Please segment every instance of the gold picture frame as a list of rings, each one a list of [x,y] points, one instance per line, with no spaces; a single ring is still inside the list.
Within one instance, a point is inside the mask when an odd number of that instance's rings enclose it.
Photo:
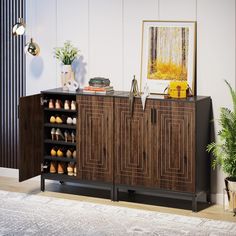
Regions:
[[[163,94],[166,87],[168,86],[170,81],[177,80],[185,81],[186,80],[194,96],[196,94],[195,87],[195,83],[196,43],[196,21],[152,21],[144,20],[142,23],[142,37],[141,60],[140,92],[142,92],[145,86],[149,86],[150,93],[157,94]]]

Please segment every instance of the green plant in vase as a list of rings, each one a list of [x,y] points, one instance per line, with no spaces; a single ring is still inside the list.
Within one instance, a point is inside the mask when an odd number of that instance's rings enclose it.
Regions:
[[[65,65],[71,65],[74,60],[78,57],[78,52],[79,52],[77,48],[72,45],[70,41],[66,41],[63,47],[58,47],[54,48],[54,54],[55,58],[62,62]]]
[[[54,48],[54,52],[53,53],[55,58],[59,60],[62,64],[61,71],[61,75],[62,85],[63,89],[67,89],[66,87],[66,83],[70,80],[74,80],[75,78],[73,70],[71,65],[74,60],[78,57],[79,53],[78,49],[72,45],[70,41],[66,41],[63,47],[58,47]]]
[[[233,109],[231,110],[223,106],[220,111],[220,117],[219,121],[220,129],[218,133],[219,141],[210,143],[207,147],[207,151],[212,153],[213,158],[212,163],[213,170],[218,166],[221,167],[224,173],[227,174],[227,178],[225,180],[226,185],[226,189],[229,190],[228,195],[230,202],[235,201],[234,207],[234,211],[236,211],[236,199],[232,199],[232,191],[236,191],[236,92],[232,88],[230,84],[225,80],[225,84],[226,83],[229,89],[233,104]]]

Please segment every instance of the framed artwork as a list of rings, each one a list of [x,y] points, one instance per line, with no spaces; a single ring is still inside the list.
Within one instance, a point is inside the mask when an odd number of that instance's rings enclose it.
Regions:
[[[153,21],[143,21],[142,28],[142,45],[141,68],[140,88],[142,93],[144,86],[149,86],[150,93],[163,94],[165,89],[169,85],[169,81],[176,80],[186,81],[192,90],[193,94],[195,93],[195,44],[196,38],[195,34],[196,28],[196,22]]]

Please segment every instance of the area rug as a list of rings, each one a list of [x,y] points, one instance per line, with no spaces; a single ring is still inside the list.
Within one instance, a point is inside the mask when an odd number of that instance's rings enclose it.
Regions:
[[[131,235],[173,235],[177,236],[190,235],[236,235],[236,223],[212,220],[203,218],[191,217],[141,210],[98,204],[87,202],[71,200],[12,192],[0,191],[0,235],[40,235],[44,236],[51,235],[74,235],[93,235],[97,236],[110,235],[118,236]]]

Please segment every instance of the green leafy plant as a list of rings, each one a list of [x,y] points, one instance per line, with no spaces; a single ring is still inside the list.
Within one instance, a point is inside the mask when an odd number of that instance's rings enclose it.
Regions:
[[[54,52],[53,52],[56,59],[60,60],[64,65],[71,65],[74,59],[77,58],[79,52],[77,48],[72,45],[70,41],[66,41],[63,47],[60,47],[54,48]]]
[[[221,166],[223,170],[227,175],[228,173],[229,177],[236,178],[236,94],[235,90],[233,90],[230,84],[225,80],[226,83],[229,88],[233,103],[233,109],[231,110],[227,108],[223,107],[222,107],[220,111],[220,115],[219,124],[221,127],[220,131],[218,133],[219,138],[219,142],[213,142],[207,146],[207,151],[212,153],[213,157],[212,166],[215,170],[216,166]]]

